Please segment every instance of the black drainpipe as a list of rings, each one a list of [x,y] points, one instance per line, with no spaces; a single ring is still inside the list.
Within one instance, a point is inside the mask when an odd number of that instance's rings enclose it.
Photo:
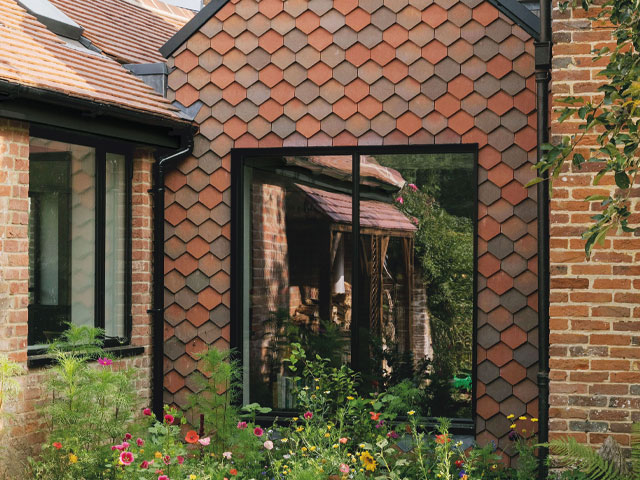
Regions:
[[[152,409],[157,418],[162,418],[163,412],[163,392],[164,370],[163,362],[164,352],[164,212],[165,208],[164,195],[165,173],[179,161],[191,153],[193,148],[193,135],[189,132],[181,135],[181,145],[185,146],[171,153],[157,153],[155,162],[153,166],[153,186],[149,191],[153,197],[153,299],[152,308],[147,312],[152,314],[152,345],[153,349],[152,360]]]
[[[549,188],[548,173],[539,174],[546,180],[537,184],[537,205],[538,221],[537,225],[538,245],[538,320],[539,346],[538,373],[537,377],[539,392],[539,427],[538,438],[539,442],[547,442],[549,435],[549,291],[550,287],[549,280]],[[540,39],[535,44],[535,74],[537,90],[537,159],[541,159],[543,154],[542,145],[549,142],[549,89],[551,78],[552,43],[551,38],[551,0],[540,0]],[[538,475],[539,480],[545,480],[547,476],[547,469],[546,460],[548,456],[548,449],[540,447],[539,454],[540,463]]]

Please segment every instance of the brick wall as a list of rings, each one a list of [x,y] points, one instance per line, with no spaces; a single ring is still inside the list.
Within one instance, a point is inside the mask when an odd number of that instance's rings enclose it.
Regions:
[[[610,433],[623,445],[628,446],[631,421],[640,421],[640,297],[639,238],[626,234],[609,236],[602,248],[595,249],[591,262],[585,259],[583,242],[579,236],[591,223],[590,217],[599,209],[583,201],[586,196],[598,193],[608,194],[613,188],[613,178],[604,177],[598,187],[591,186],[594,173],[600,169],[599,164],[591,164],[581,170],[566,169],[554,186],[551,207],[551,326],[550,339],[551,347],[550,436],[570,435],[585,443],[600,444]],[[603,82],[596,76],[607,60],[593,62],[591,51],[611,42],[611,30],[587,19],[594,14],[578,10],[561,13],[556,7],[553,14],[553,106],[558,107],[560,98],[571,95],[597,99],[596,89]],[[558,141],[560,134],[578,133],[577,122],[567,122],[561,125],[552,122],[552,137]],[[594,138],[588,136],[582,144],[582,152],[587,158],[589,145],[594,145]],[[632,199],[631,212],[638,212],[638,197]]]
[[[535,190],[522,188],[533,176],[530,163],[535,160],[535,92],[532,37],[485,0],[347,0],[336,2],[289,0],[230,0],[169,58],[168,97],[187,107],[203,102],[195,121],[200,125],[192,157],[182,162],[167,180],[166,267],[168,275],[165,316],[170,333],[165,350],[165,401],[180,404],[191,391],[190,375],[195,368],[193,354],[210,344],[224,349],[229,346],[230,295],[230,150],[235,147],[329,146],[474,143],[479,145],[478,332],[478,440],[506,445],[510,422],[504,417],[509,413],[537,415],[536,216]],[[213,325],[200,334],[201,324]]]
[[[29,176],[29,124],[4,119],[0,119],[0,354],[5,354],[22,365],[27,373],[19,379],[23,390],[17,399],[4,405],[14,417],[4,425],[14,447],[29,449],[36,448],[44,439],[42,418],[34,409],[47,397],[43,386],[48,371],[44,368],[27,369],[28,293],[28,237],[27,233],[29,202],[28,198]],[[141,404],[147,404],[150,397],[151,365],[151,321],[147,311],[151,306],[152,264],[152,205],[147,191],[151,184],[151,167],[153,158],[149,150],[137,150],[134,156],[134,172],[132,186],[132,215],[133,219],[132,238],[132,345],[147,347],[144,354],[114,362],[119,367],[134,367],[138,372],[135,385]],[[0,471],[10,460],[8,454],[0,463]],[[21,455],[14,460],[25,460]]]

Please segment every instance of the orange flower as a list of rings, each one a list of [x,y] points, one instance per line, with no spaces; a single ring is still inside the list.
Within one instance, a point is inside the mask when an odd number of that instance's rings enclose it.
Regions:
[[[371,420],[378,421],[381,414],[382,413],[370,412],[369,413],[371,416]]]
[[[60,449],[62,448],[62,444],[59,442],[53,442],[52,446],[56,448],[56,449]]]
[[[450,440],[447,435],[436,435],[436,443],[441,444],[445,444],[449,442],[450,442]]]
[[[198,435],[195,431],[191,430],[189,431],[188,431],[185,437],[186,442],[193,444],[197,442],[199,440],[199,436]]]
[[[233,476],[237,475],[237,469],[233,468],[231,470],[230,468],[229,474]]]

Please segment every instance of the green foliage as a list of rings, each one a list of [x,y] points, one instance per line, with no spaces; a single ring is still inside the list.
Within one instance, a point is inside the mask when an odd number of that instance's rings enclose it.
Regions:
[[[544,156],[536,166],[540,173],[547,172],[552,180],[557,179],[567,162],[574,170],[578,170],[586,163],[596,162],[600,169],[593,179],[593,185],[597,185],[605,175],[611,175],[618,189],[611,194],[589,196],[584,200],[594,203],[592,209],[599,212],[592,217],[593,223],[583,234],[586,254],[589,258],[594,245],[603,243],[608,233],[617,231],[632,232],[638,230],[629,226],[631,214],[629,202],[638,172],[640,136],[638,117],[640,110],[640,86],[638,66],[640,62],[640,10],[635,0],[608,0],[603,3],[590,0],[581,0],[580,6],[587,11],[595,2],[601,8],[596,19],[613,24],[613,37],[617,44],[611,52],[607,46],[593,51],[594,60],[608,57],[608,64],[598,75],[607,82],[597,89],[603,95],[594,101],[579,97],[568,97],[563,99],[565,107],[559,110],[559,124],[568,120],[577,121],[580,133],[572,136],[563,136],[558,143],[543,145]],[[595,137],[596,145],[586,150],[582,143]],[[542,178],[537,178],[529,184],[539,183]],[[569,2],[563,2],[562,7],[569,8]],[[578,2],[574,0],[571,5],[575,8]]]
[[[632,472],[635,478],[640,478],[640,423],[634,423],[632,427],[631,441],[632,453],[631,451],[632,468]]]
[[[0,355],[0,418],[2,415],[2,409],[5,400],[10,399],[16,396],[20,390],[20,386],[15,377],[24,373],[22,367],[18,364],[12,361],[5,355]]]
[[[581,444],[571,437],[555,439],[548,443],[543,445],[549,448],[552,453],[557,456],[557,459],[561,466],[568,467],[572,467],[584,472],[589,480],[625,480],[624,476],[620,474],[615,470],[614,466],[605,460],[595,451],[591,447]]]
[[[57,343],[51,345],[50,352],[57,362],[49,369],[46,385],[50,397],[40,410],[47,425],[48,439],[40,462],[32,462],[32,468],[39,478],[80,478],[79,472],[95,472],[108,451],[108,444],[119,438],[130,421],[136,400],[133,370],[115,370],[111,364],[112,360],[101,349],[102,330],[93,328],[72,326]],[[93,361],[98,355],[103,363],[97,364]],[[60,448],[51,447],[53,443],[60,444]]]
[[[194,372],[196,384],[199,388],[199,392],[189,395],[189,406],[199,413],[203,414],[205,423],[213,429],[212,434],[214,441],[218,446],[227,442],[234,430],[234,419],[238,417],[237,402],[240,394],[241,368],[237,360],[233,359],[233,351],[222,351],[215,348],[211,348],[205,352],[198,354],[197,358],[201,363],[204,374],[199,371]]]

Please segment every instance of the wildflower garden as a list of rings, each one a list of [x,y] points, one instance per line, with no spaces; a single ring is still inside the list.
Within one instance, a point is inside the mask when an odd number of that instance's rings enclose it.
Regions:
[[[495,444],[480,446],[459,440],[449,430],[449,420],[442,418],[433,426],[399,397],[383,392],[366,396],[358,395],[358,375],[346,366],[333,367],[322,357],[308,358],[299,345],[293,344],[288,363],[296,381],[297,414],[288,418],[277,418],[268,425],[258,420],[271,410],[254,403],[239,408],[234,400],[238,390],[236,365],[228,355],[213,349],[201,355],[207,372],[202,376],[203,391],[190,400],[200,413],[195,418],[168,406],[158,419],[148,406],[139,405],[132,394],[133,371],[118,369],[112,359],[102,351],[92,329],[74,327],[66,335],[65,340],[51,346],[58,363],[51,367],[49,385],[52,400],[40,409],[47,423],[47,438],[38,457],[28,458],[25,463],[28,477],[44,480],[111,479],[151,480],[312,479],[448,479],[532,479],[537,477],[536,438],[536,418],[507,416],[511,424],[510,444],[505,455],[497,455]],[[631,478],[617,475],[605,462],[579,456],[586,453],[575,443],[555,442],[565,462],[585,469],[585,473],[575,469],[560,472],[554,478],[577,480],[592,478]],[[15,393],[13,376],[20,373],[6,358],[3,362],[3,396]]]

